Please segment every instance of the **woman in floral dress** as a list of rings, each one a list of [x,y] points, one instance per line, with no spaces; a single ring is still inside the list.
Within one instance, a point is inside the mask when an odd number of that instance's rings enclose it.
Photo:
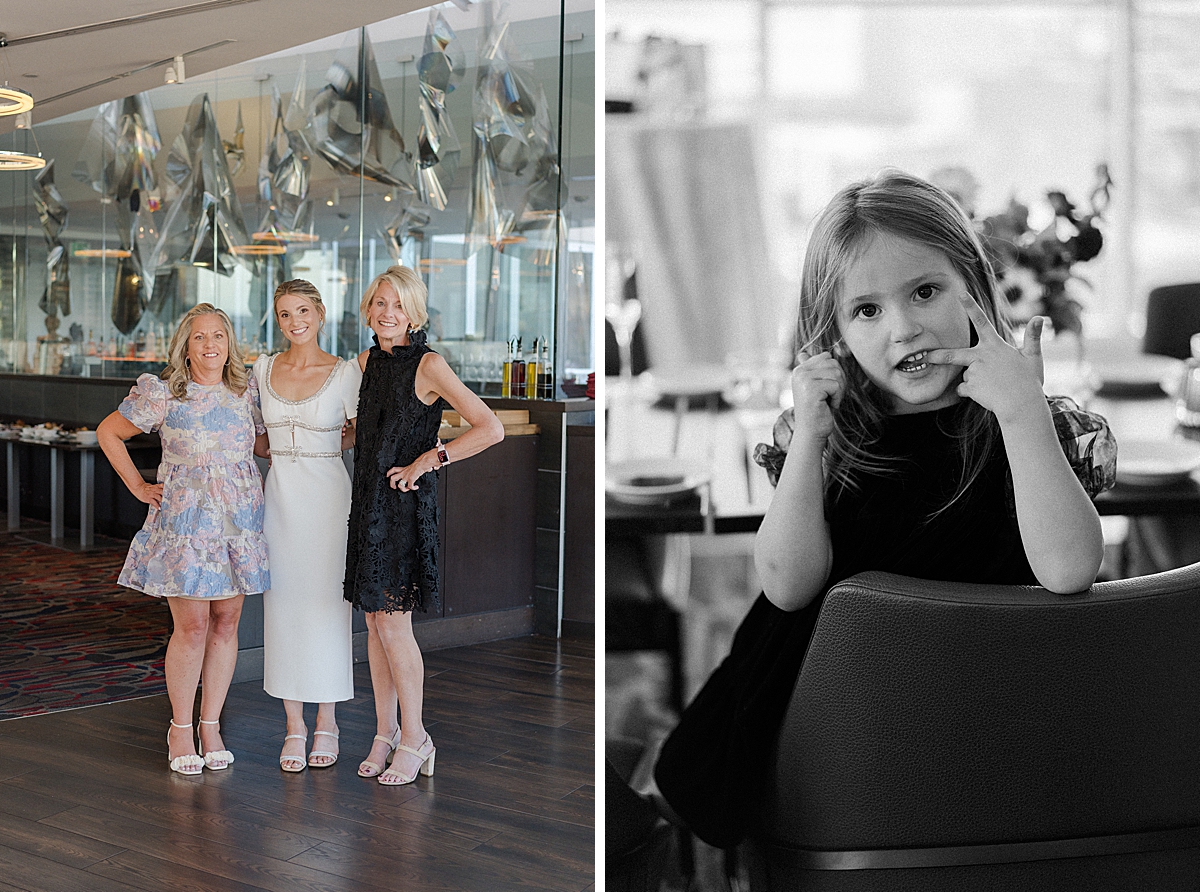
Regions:
[[[165,659],[166,682],[173,715],[167,740],[171,770],[184,774],[227,768],[234,760],[221,738],[218,722],[237,659],[237,630],[245,594],[265,591],[270,585],[263,526],[264,506],[262,480],[252,456],[258,437],[265,452],[266,431],[262,421],[256,382],[247,373],[228,316],[207,302],[188,311],[171,339],[168,364],[159,377],[142,375],[120,406],[97,429],[98,440],[111,465],[135,497],[151,506],[144,525],[134,538],[118,583],[153,596],[167,598],[174,624]],[[157,484],[144,481],[123,443],[136,433],[158,431],[163,449]],[[190,729],[197,685],[204,680],[200,709],[199,755]]]

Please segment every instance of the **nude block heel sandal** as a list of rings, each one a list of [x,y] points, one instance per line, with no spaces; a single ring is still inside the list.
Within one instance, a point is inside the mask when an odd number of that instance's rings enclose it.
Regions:
[[[194,754],[177,756],[173,759],[169,759],[169,766],[172,771],[185,775],[196,775],[202,772],[205,763],[201,756]],[[175,728],[182,729],[191,729],[193,724],[182,725],[175,723],[172,718],[170,725]],[[167,731],[168,755],[170,751],[170,730]]]
[[[397,745],[396,752],[403,751],[418,757],[421,761],[417,769],[408,777],[397,771],[394,760],[391,767],[379,776],[379,783],[385,785],[402,785],[411,783],[416,779],[417,775],[430,776],[434,775],[434,769],[436,750],[428,733],[425,740],[419,748],[415,749],[401,745]]]
[[[379,734],[375,735],[374,740],[381,741],[388,745],[389,751],[385,759],[384,767],[368,759],[363,760],[358,769],[359,776],[366,778],[381,776],[385,766],[390,760],[395,751],[399,741],[401,731],[398,728],[393,737],[389,738]],[[373,769],[368,773],[364,772],[364,768]]]

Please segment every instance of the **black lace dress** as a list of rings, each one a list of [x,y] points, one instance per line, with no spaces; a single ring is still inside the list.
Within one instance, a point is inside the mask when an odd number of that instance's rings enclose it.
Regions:
[[[391,488],[386,473],[391,467],[405,467],[436,444],[444,401],[439,398],[432,406],[421,403],[415,392],[415,377],[422,357],[430,352],[425,331],[411,332],[409,345],[384,352],[376,339],[366,362],[359,394],[355,457],[343,596],[356,608],[369,612],[424,611],[439,604],[437,556],[439,523],[436,472],[419,477],[417,491]]]

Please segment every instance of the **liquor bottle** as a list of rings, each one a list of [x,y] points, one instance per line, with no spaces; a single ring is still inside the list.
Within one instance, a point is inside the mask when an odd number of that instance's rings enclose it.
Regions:
[[[502,371],[501,396],[506,398],[511,396],[511,380],[513,360],[515,359],[515,341],[511,340],[507,342],[508,350],[508,354],[503,364]]]
[[[543,347],[544,353],[539,362],[539,369],[537,389],[538,397],[542,399],[554,399],[553,369],[550,363],[550,358],[547,339],[543,338]]]
[[[525,362],[523,356],[522,342],[519,335],[516,340],[516,353],[512,364],[511,381],[511,395],[515,398],[524,398],[526,393]]]
[[[86,353],[90,356],[96,356],[99,352],[99,348],[93,337],[93,331],[89,329],[88,334],[88,340],[86,346]]]
[[[525,372],[526,380],[525,397],[531,399],[537,398],[537,387],[539,364],[541,338],[535,338],[531,360],[527,362]]]
[[[156,333],[152,326],[145,335],[144,354],[145,358],[152,360],[157,358],[157,351],[158,347]]]

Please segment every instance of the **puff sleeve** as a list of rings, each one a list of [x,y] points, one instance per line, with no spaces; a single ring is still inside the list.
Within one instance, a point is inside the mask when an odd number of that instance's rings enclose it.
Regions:
[[[347,420],[354,420],[357,416],[359,394],[362,378],[362,373],[356,357],[344,362],[341,374],[340,386],[341,398]]]
[[[144,432],[158,431],[166,417],[171,395],[166,382],[151,374],[142,374],[137,379],[129,394],[118,407],[120,414]]]
[[[265,434],[267,430],[262,415],[259,385],[256,362],[255,372],[249,375],[245,397],[250,408],[251,417],[253,422],[256,436]]]
[[[1070,466],[1088,494],[1093,499],[1102,492],[1113,487],[1116,480],[1117,442],[1103,416],[1082,409],[1067,396],[1047,397],[1056,433]]]
[[[770,445],[762,443],[757,444],[753,453],[753,461],[766,470],[771,486],[777,485],[792,437],[794,428],[794,409],[788,408],[782,413],[773,426],[773,441]]]

